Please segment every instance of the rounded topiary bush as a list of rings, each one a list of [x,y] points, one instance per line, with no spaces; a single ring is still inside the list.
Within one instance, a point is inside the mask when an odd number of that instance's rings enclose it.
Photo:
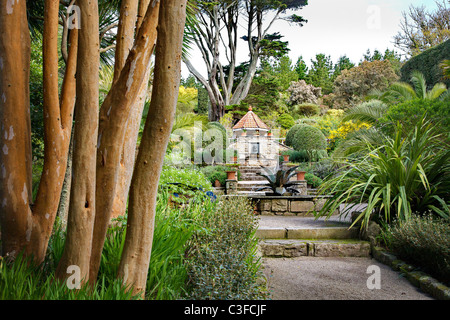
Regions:
[[[326,138],[319,128],[304,124],[300,124],[296,130],[292,142],[292,146],[295,150],[300,151],[304,150],[308,152],[318,151],[322,150],[326,150],[327,146],[327,142]]]
[[[285,144],[288,146],[293,147],[293,145],[294,137],[297,131],[301,126],[300,124],[295,124],[297,125],[292,126],[288,132],[287,132],[285,140]]]

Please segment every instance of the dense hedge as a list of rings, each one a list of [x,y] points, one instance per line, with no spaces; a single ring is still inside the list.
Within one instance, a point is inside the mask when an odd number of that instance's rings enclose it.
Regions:
[[[447,41],[427,50],[420,54],[412,58],[404,64],[401,70],[401,81],[406,82],[410,82],[411,72],[415,70],[419,71],[424,74],[427,84],[430,90],[437,82],[444,82],[450,88],[450,79],[443,79],[443,74],[441,69],[439,65],[444,59],[449,59],[450,55],[450,40]]]

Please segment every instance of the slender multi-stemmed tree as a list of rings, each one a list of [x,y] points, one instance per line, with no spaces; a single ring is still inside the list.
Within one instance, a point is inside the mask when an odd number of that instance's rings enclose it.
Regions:
[[[122,166],[121,160],[136,144],[137,134],[136,121],[140,122],[142,98],[145,94],[148,85],[150,59],[155,47],[157,65],[155,69],[154,91],[145,130],[131,183],[130,208],[126,243],[119,273],[126,283],[134,286],[136,292],[143,292],[150,258],[157,187],[163,160],[174,118],[180,75],[181,51],[186,11],[186,0],[167,0],[135,1],[122,1],[116,47],[115,76],[111,89],[100,108],[99,97],[100,38],[98,0],[79,0],[74,3],[80,11],[76,18],[79,27],[68,32],[68,49],[66,57],[66,68],[62,89],[58,88],[58,20],[60,0],[46,0],[43,37],[44,69],[44,109],[45,145],[44,168],[35,202],[31,196],[31,137],[28,82],[30,63],[30,39],[27,18],[26,1],[15,2],[0,0],[0,110],[1,130],[0,179],[0,220],[2,239],[2,255],[14,258],[22,251],[40,264],[44,258],[58,208],[65,173],[75,105],[75,126],[73,156],[73,171],[66,242],[56,273],[59,278],[66,279],[68,266],[75,265],[79,267],[83,281],[95,282],[107,227],[110,219]],[[147,197],[138,199],[136,194],[147,190]]]

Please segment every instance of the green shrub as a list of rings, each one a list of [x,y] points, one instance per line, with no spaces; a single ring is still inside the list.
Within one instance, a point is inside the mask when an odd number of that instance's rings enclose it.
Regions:
[[[292,126],[289,130],[286,135],[285,142],[286,145],[292,147],[293,145],[295,133],[301,128],[301,125],[299,124],[295,124],[297,125]]]
[[[207,178],[199,168],[194,167],[182,168],[178,168],[170,166],[164,166],[161,173],[160,182],[160,187],[167,189],[171,193],[177,193],[183,195],[191,196],[195,194],[197,188],[201,188],[202,193],[204,191],[212,190],[212,186]]]
[[[315,163],[312,170],[313,174],[323,180],[332,175],[336,173],[337,169],[337,167],[330,158],[324,158],[317,162]]]
[[[314,188],[318,188],[323,182],[324,181],[320,178],[311,173],[306,173],[305,176],[305,180],[308,182],[306,183],[310,185]]]
[[[236,169],[239,166],[231,164],[227,164],[227,165],[206,166],[201,169],[202,172],[210,182],[213,186],[216,179],[219,180],[220,184],[224,187],[227,179],[227,175],[226,171],[234,170],[237,171],[237,176],[238,180],[240,179],[241,175],[240,171]]]
[[[304,117],[306,118],[301,118],[297,120],[297,123],[300,124],[312,125],[313,126],[317,125],[321,118],[312,118]]]
[[[320,108],[318,105],[310,103],[304,103],[295,106],[294,109],[296,113],[302,116],[306,116],[308,117],[318,115],[320,112]]]
[[[232,300],[265,299],[264,291],[257,282],[260,276],[260,261],[257,255],[257,240],[254,236],[258,226],[257,218],[253,214],[253,209],[246,197],[230,197],[218,201],[216,209],[205,212],[201,215],[199,223],[203,231],[197,233],[190,245],[190,250],[187,257],[188,261],[189,285],[186,298],[196,300],[209,299]]]
[[[283,153],[284,154],[289,155],[289,161],[293,163],[306,162],[309,160],[308,155],[306,152],[307,151],[298,151],[292,150],[288,150]],[[280,161],[282,161],[284,157],[280,157]]]
[[[405,127],[413,127],[421,117],[426,113],[427,118],[435,124],[440,124],[436,127],[442,132],[450,132],[450,109],[448,101],[432,100],[416,99],[414,100],[408,101],[395,105],[390,105],[383,117],[379,119],[380,123],[392,122],[395,123],[399,120]]]
[[[207,166],[200,169],[211,183],[213,186],[215,181],[215,180],[219,180],[220,184],[224,186],[226,182],[227,175],[225,166]]]
[[[185,289],[188,278],[185,256],[190,246],[190,240],[198,229],[202,227],[197,223],[204,212],[214,211],[214,204],[209,197],[202,193],[198,193],[186,204],[180,207],[176,206],[172,207],[168,205],[168,200],[169,194],[166,192],[159,192],[155,220],[152,250],[146,288],[146,299],[155,300],[165,300],[180,299],[185,293]]]
[[[389,227],[383,233],[384,238],[389,249],[400,258],[405,261],[419,267],[430,274],[443,281],[448,285],[450,284],[450,248],[449,244],[450,234],[450,224],[442,219],[438,219],[430,215],[422,216],[413,215],[411,219],[405,222],[396,224]]]
[[[309,155],[310,159],[313,154],[313,152],[322,150],[326,150],[327,146],[327,142],[326,138],[321,131],[321,130],[315,127],[307,125],[299,125],[299,127],[296,131],[292,143],[292,147],[297,151],[305,150]]]
[[[282,114],[281,114],[276,121],[281,127],[285,129],[289,129],[295,125],[295,121],[293,117],[289,114],[286,113]]]

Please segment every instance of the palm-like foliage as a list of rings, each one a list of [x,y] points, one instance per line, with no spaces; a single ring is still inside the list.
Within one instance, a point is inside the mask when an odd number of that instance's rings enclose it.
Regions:
[[[411,77],[411,84],[404,82],[396,82],[391,85],[388,90],[382,92],[378,90],[372,91],[368,97],[377,99],[389,104],[401,101],[417,99],[431,100],[440,99],[448,91],[446,85],[443,83],[436,83],[431,90],[427,90],[426,80],[423,74],[417,71],[413,71]]]
[[[278,167],[274,173],[269,169],[265,167],[262,167],[267,174],[257,173],[259,175],[267,179],[268,185],[257,189],[256,191],[261,191],[267,189],[271,189],[275,194],[282,195],[288,192],[297,193],[298,191],[292,186],[296,183],[289,181],[295,173],[295,171],[298,167],[298,165],[287,170],[283,170]]]
[[[118,24],[120,5],[120,0],[98,0],[99,14],[100,46],[101,52],[100,56],[102,64],[110,65],[114,65],[114,50],[109,50],[114,48],[116,34],[114,31],[114,27]],[[30,33],[32,40],[41,38],[43,33],[44,1],[27,0],[27,16]],[[67,0],[65,1],[60,1],[60,17],[65,16],[71,1]]]
[[[341,174],[325,182],[318,191],[322,194],[331,194],[333,198],[329,198],[319,214],[328,216],[343,204],[348,205],[343,213],[348,213],[354,206],[364,203],[368,206],[361,212],[356,221],[362,220],[362,227],[367,226],[370,219],[374,217],[388,223],[395,218],[401,221],[408,220],[414,212],[423,212],[430,210],[439,215],[448,219],[450,215],[447,204],[450,187],[450,152],[448,139],[437,133],[432,124],[422,119],[411,132],[405,133],[403,127],[398,123],[393,137],[386,136],[376,144],[366,140],[367,154],[364,158],[353,163],[346,163],[348,169]]]
[[[364,122],[373,125],[378,119],[382,117],[387,110],[388,109],[388,105],[382,101],[374,99],[360,104],[354,107],[347,110],[346,111],[342,120],[342,122],[351,121],[351,120]]]
[[[99,12],[99,28],[101,37],[100,40],[100,54],[101,62],[106,65],[112,66],[114,63],[115,50],[110,50],[114,48],[116,40],[116,35],[115,28],[111,28],[114,26],[117,26],[119,21],[120,5],[120,0],[98,0]]]
[[[197,125],[201,125],[200,129],[203,137],[203,131],[208,128],[208,120],[207,116],[203,115],[199,115],[192,113],[188,113],[184,114],[180,114],[176,115],[174,123],[172,127],[171,136],[171,141],[169,142],[168,149],[170,152],[175,146],[179,145],[181,138],[182,145],[186,147],[189,146],[192,154],[188,156],[192,156],[196,146],[196,131]]]
[[[192,113],[188,113],[186,114],[181,114],[176,116],[175,121],[172,128],[172,133],[179,129],[185,129],[187,130],[193,128],[196,123],[200,123],[204,129],[205,128],[206,128],[208,124],[208,120],[207,116],[203,115],[200,115]]]
[[[188,53],[191,49],[191,46],[194,41],[195,32],[194,31],[198,22],[196,15],[198,8],[197,4],[197,0],[188,0],[186,10],[186,22],[184,31],[183,44],[182,53],[183,59],[188,59],[189,55]]]
[[[381,146],[383,142],[386,138],[386,135],[382,131],[375,127],[369,127],[371,128],[357,130],[351,133],[338,145],[331,156],[335,161],[340,161],[344,159],[349,157],[353,159],[362,157],[367,154],[369,146]]]

